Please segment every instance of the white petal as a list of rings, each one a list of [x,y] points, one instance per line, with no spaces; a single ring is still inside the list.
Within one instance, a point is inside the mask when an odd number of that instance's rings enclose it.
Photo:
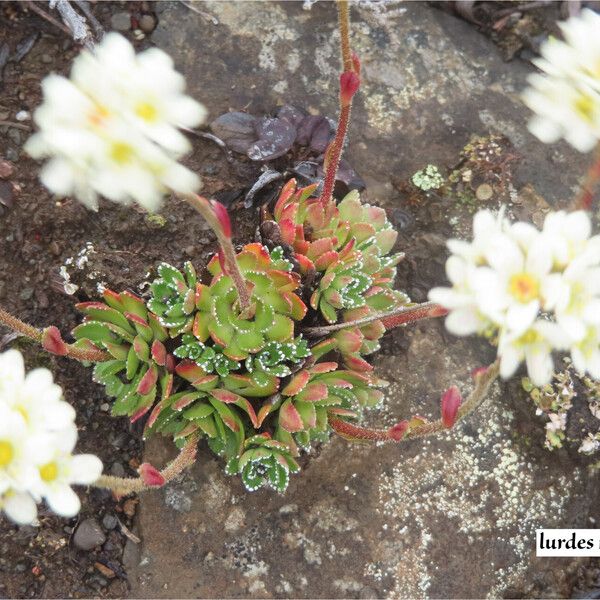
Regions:
[[[446,317],[445,324],[448,331],[458,336],[467,336],[475,333],[480,329],[482,322],[475,309],[473,308],[464,308],[462,309],[454,310]]]
[[[507,379],[513,376],[519,366],[522,359],[522,353],[512,346],[513,345],[507,344],[502,350],[500,354],[500,374],[503,379]]]
[[[58,484],[45,494],[45,498],[52,511],[61,516],[66,517],[73,517],[79,512],[81,505],[79,498],[75,492],[67,485],[62,485]]]
[[[542,351],[536,348],[531,348],[526,350],[526,362],[529,376],[534,384],[537,386],[542,386],[550,382],[554,370],[551,356],[548,352]]]
[[[511,305],[508,309],[506,317],[506,323],[511,332],[518,335],[526,331],[534,321],[537,316],[539,308],[539,301],[533,301],[527,304],[522,304],[518,303]]]
[[[100,476],[103,469],[103,464],[97,456],[89,454],[82,454],[73,456],[70,463],[70,473],[69,478],[72,483],[85,484],[93,484]]]
[[[75,178],[72,165],[63,158],[52,158],[43,168],[40,175],[41,182],[52,192],[61,196],[67,196],[73,191]]]
[[[33,523],[37,516],[37,507],[35,502],[29,494],[22,492],[9,492],[2,501],[4,511],[8,517],[18,524],[23,525],[28,525]]]

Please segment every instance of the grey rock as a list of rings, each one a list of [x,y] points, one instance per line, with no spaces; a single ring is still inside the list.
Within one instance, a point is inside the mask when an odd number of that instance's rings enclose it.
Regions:
[[[107,514],[103,517],[102,521],[102,525],[105,529],[110,531],[116,527],[118,523],[118,521],[117,517],[111,514]]]
[[[119,31],[128,31],[131,27],[131,18],[129,13],[125,12],[119,12],[112,15],[111,20],[111,25],[112,29]]]
[[[87,551],[94,549],[95,547],[103,544],[106,540],[106,536],[98,522],[92,518],[88,518],[81,522],[75,531],[73,538],[73,542],[76,547],[82,550]]]
[[[125,475],[125,469],[121,463],[116,462],[111,465],[110,471],[111,475],[115,476],[116,477],[124,477]]]

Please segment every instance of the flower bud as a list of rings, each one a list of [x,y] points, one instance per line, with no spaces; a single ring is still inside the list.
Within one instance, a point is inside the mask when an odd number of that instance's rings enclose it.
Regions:
[[[340,99],[342,106],[347,106],[352,102],[352,98],[359,88],[360,84],[360,77],[354,72],[343,72],[340,77]]]
[[[390,428],[389,427],[388,434],[389,438],[395,441],[401,441],[409,427],[409,422],[406,420],[402,420]]]
[[[210,202],[216,217],[220,224],[223,233],[227,238],[231,239],[232,235],[231,221],[229,217],[228,212],[224,205],[216,201],[212,200]]]
[[[462,402],[462,397],[459,390],[456,386],[452,386],[443,393],[441,399],[441,414],[442,422],[445,428],[452,428],[457,419],[459,408]]]
[[[160,487],[164,485],[166,481],[164,477],[155,467],[148,463],[142,463],[139,468],[138,471],[142,480],[143,480],[144,484],[150,487]]]
[[[64,356],[68,354],[68,349],[67,345],[62,338],[60,331],[54,326],[50,326],[43,330],[41,342],[44,349],[53,354]]]

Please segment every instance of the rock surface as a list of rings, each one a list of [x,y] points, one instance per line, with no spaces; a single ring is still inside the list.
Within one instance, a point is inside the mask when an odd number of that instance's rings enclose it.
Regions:
[[[73,537],[73,542],[76,547],[82,550],[87,551],[91,550],[97,546],[101,545],[106,541],[106,537],[101,527],[95,519],[91,518],[87,518],[78,525]]]
[[[549,453],[542,448],[543,426],[517,387],[495,384],[489,399],[469,421],[438,438],[395,446],[359,446],[336,439],[304,460],[302,474],[293,477],[285,497],[263,491],[248,494],[237,479],[224,476],[222,462],[201,446],[198,462],[181,481],[140,498],[141,555],[131,559],[128,568],[133,597],[495,597],[530,593],[534,583],[548,595],[562,595],[562,576],[573,565],[564,559],[535,559],[535,529],[539,527],[586,527],[599,510],[592,502],[596,489],[576,453]],[[580,159],[564,145],[542,146],[526,132],[527,111],[517,100],[531,67],[523,63],[504,64],[493,45],[468,25],[421,3],[387,3],[381,10],[353,9],[353,44],[364,64],[364,84],[357,97],[347,156],[368,184],[366,198],[399,212],[403,200],[393,184],[395,177],[406,178],[429,163],[451,166],[471,134],[503,133],[525,158],[519,163],[514,186],[529,184],[551,204],[563,205],[581,173]],[[277,106],[288,102],[328,116],[336,113],[338,58],[333,4],[316,3],[309,12],[299,3],[248,3],[212,2],[203,4],[204,15],[195,14],[180,4],[163,3],[153,41],[170,53],[187,77],[191,93],[208,105],[211,120],[230,109],[273,115]],[[436,321],[393,333],[375,363],[381,376],[391,381],[385,408],[372,414],[373,423],[389,425],[413,413],[437,416],[440,392],[455,382],[467,390],[470,370],[494,357],[486,343],[451,338]],[[402,248],[421,275],[421,285],[410,291],[414,299],[443,278],[444,241],[454,230],[442,211],[438,224],[421,223],[401,239]],[[169,443],[154,438],[147,444],[146,461],[164,465],[174,453]],[[510,209],[516,215],[521,210],[516,202]]]

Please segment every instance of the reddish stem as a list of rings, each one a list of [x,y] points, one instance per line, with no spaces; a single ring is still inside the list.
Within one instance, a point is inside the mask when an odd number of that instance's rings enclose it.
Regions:
[[[15,317],[0,307],[0,322],[20,334],[42,345],[43,331],[28,324]],[[65,351],[64,355],[79,361],[90,362],[102,362],[112,359],[111,355],[105,351],[80,348],[70,344],[64,344]]]
[[[600,143],[596,148],[593,161],[587,173],[583,182],[579,193],[576,197],[573,203],[575,209],[591,210],[594,197],[594,193],[600,179]]]
[[[370,323],[380,320],[388,330],[413,321],[444,316],[448,313],[447,309],[438,304],[431,302],[428,302],[408,307],[402,306],[385,313],[378,313],[359,319],[327,326],[306,328],[302,330],[305,335],[312,337],[318,337],[328,335],[336,331],[356,327],[361,327]]]
[[[107,488],[119,495],[125,495],[133,493],[137,493],[151,489],[155,489],[161,485],[148,485],[146,480],[142,477],[132,478],[125,478],[103,475],[93,484],[96,487]],[[194,462],[196,456],[198,436],[193,434],[189,439],[176,458],[165,468],[160,473],[163,485],[172,480]]]
[[[341,107],[339,120],[334,140],[331,143],[327,151],[326,158],[327,163],[322,194],[320,199],[323,204],[328,204],[332,199],[335,183],[349,122],[351,110],[351,104]]]

